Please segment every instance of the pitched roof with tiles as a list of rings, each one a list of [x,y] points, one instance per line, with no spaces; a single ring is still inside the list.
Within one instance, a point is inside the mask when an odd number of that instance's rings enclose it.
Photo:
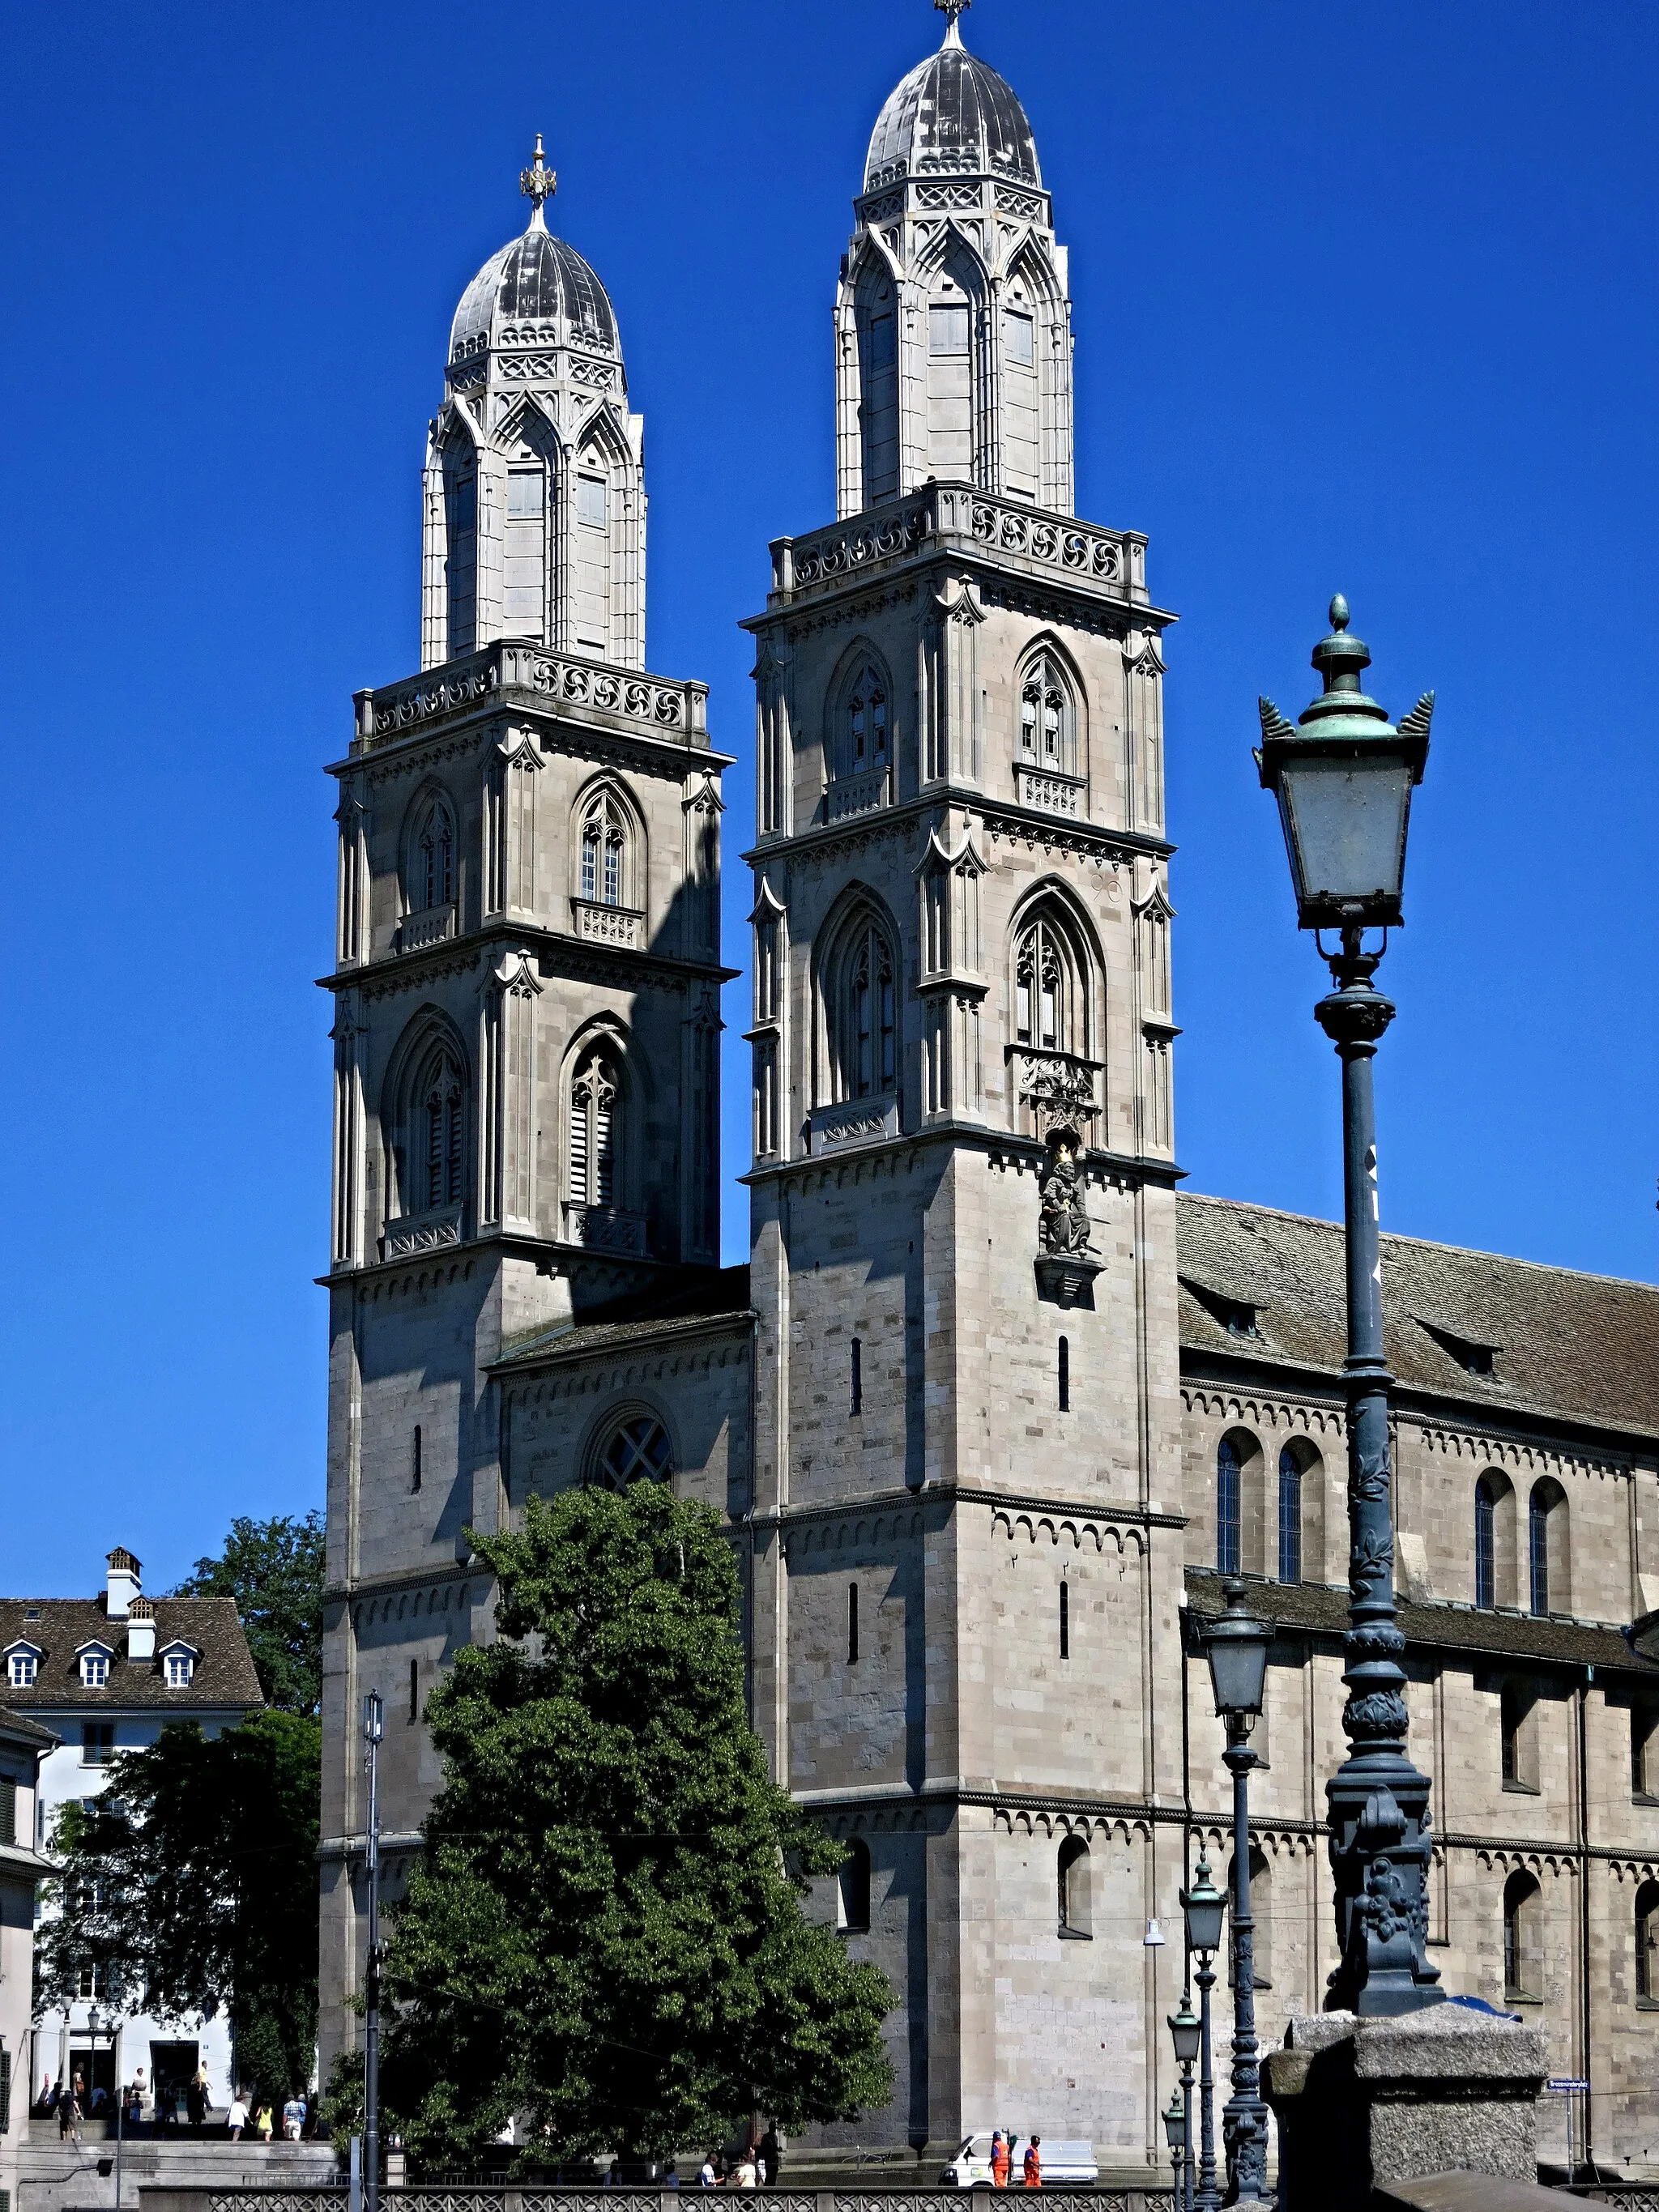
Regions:
[[[745,1264],[720,1269],[689,1271],[667,1283],[599,1308],[590,1316],[529,1334],[511,1345],[490,1371],[499,1373],[606,1352],[630,1345],[694,1334],[722,1325],[746,1332],[751,1320],[749,1267]]]
[[[1382,1239],[1386,1358],[1402,1391],[1638,1437],[1659,1437],[1659,1288],[1386,1233]],[[1178,1200],[1176,1242],[1182,1353],[1227,1355],[1253,1365],[1339,1373],[1346,1350],[1344,1238],[1340,1224],[1221,1199],[1184,1194]]]
[[[234,1601],[225,1597],[161,1597],[152,1601],[156,1657],[136,1662],[127,1658],[126,1620],[109,1618],[102,1595],[88,1599],[0,1599],[0,1653],[20,1640],[33,1644],[42,1653],[33,1685],[24,1686],[5,1679],[4,1698],[15,1711],[27,1714],[68,1710],[85,1714],[141,1708],[186,1716],[204,1711],[252,1710],[264,1703]],[[106,1685],[95,1688],[82,1683],[76,1656],[79,1647],[94,1641],[104,1644],[111,1653]],[[161,1659],[168,1644],[183,1641],[199,1655],[188,1686],[169,1686]]]

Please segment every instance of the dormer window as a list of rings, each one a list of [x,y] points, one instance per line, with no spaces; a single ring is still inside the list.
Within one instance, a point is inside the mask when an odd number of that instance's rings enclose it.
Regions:
[[[1183,1276],[1179,1280],[1218,1325],[1234,1337],[1255,1338],[1261,1334],[1258,1317],[1259,1309],[1255,1304],[1218,1291]]]
[[[79,1656],[79,1672],[82,1686],[90,1688],[101,1688],[107,1686],[110,1653],[105,1647],[94,1645],[82,1649]]]
[[[165,1684],[170,1689],[180,1689],[191,1686],[198,1654],[191,1647],[181,1643],[176,1643],[163,1649],[160,1655]]]
[[[36,1680],[40,1654],[35,1647],[24,1645],[12,1648],[7,1654],[7,1673],[9,1686],[15,1688],[33,1687]]]
[[[1495,1379],[1495,1358],[1498,1347],[1468,1338],[1417,1316],[1419,1325],[1449,1358],[1470,1375]]]

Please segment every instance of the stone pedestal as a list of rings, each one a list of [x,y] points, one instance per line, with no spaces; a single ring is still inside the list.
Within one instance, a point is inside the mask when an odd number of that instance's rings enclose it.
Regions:
[[[1536,2100],[1547,2070],[1542,2037],[1537,2031],[1451,2003],[1382,2019],[1337,2012],[1291,2021],[1284,2048],[1268,2054],[1263,2067],[1263,2090],[1279,2123],[1280,2204],[1285,2212],[1366,2212],[1375,2191],[1410,2179],[1460,2170],[1533,2183],[1536,2177]]]

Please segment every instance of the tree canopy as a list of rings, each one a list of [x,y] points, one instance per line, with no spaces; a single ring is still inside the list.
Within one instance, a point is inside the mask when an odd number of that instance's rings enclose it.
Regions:
[[[529,1503],[523,1533],[471,1539],[499,1583],[498,1642],[461,1650],[426,1710],[446,1776],[389,1944],[384,2097],[417,2158],[429,2164],[477,2156],[516,2118],[527,2164],[613,2149],[653,2157],[714,2137],[756,2109],[788,2125],[854,2116],[891,2094],[879,2030],[894,1994],[875,1966],[851,1960],[834,1931],[802,1916],[808,1875],[832,1872],[843,1854],[771,1779],[745,1710],[735,1562],[712,1511],[643,1480],[618,1495],[595,1487]]]
[[[93,1966],[111,2002],[172,2021],[208,2018],[222,2004],[230,2011],[240,2078],[278,2095],[311,2075],[317,2010],[317,1868],[320,1766],[320,1724],[310,1717],[269,1710],[213,1738],[194,1723],[169,1723],[154,1745],[116,1754],[101,1796],[62,1807],[53,1841],[62,1865],[52,1887],[62,1911],[40,1925],[36,1947],[37,2004],[64,2003],[78,1996],[83,1967]]]
[[[172,1594],[179,1596],[229,1596],[236,1601],[263,1694],[270,1705],[294,1713],[315,1714],[320,1704],[325,1531],[321,1516],[313,1510],[301,1520],[282,1516],[258,1522],[245,1516],[234,1518],[221,1555],[203,1558]]]

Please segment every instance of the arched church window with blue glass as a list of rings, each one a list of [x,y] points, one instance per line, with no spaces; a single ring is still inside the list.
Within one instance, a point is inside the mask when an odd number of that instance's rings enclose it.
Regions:
[[[1479,1609],[1492,1610],[1496,1604],[1496,1501],[1491,1483],[1483,1475],[1475,1486],[1474,1515],[1475,1602]]]
[[[1278,1522],[1279,1581],[1285,1583],[1299,1583],[1302,1578],[1303,1492],[1303,1468],[1295,1447],[1288,1444],[1280,1452],[1279,1471],[1279,1508]]]
[[[1217,1449],[1217,1571],[1225,1575],[1237,1575],[1241,1570],[1242,1461],[1237,1446],[1231,1437],[1224,1437]]]

